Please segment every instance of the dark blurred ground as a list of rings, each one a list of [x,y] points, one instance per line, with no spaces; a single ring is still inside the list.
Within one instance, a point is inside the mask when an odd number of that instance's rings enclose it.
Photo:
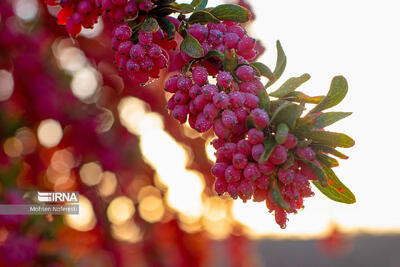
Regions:
[[[334,267],[338,266],[349,267],[359,266],[366,267],[396,267],[400,266],[400,236],[383,235],[379,236],[367,235],[360,235],[349,238],[339,249],[329,249],[329,244],[325,241],[317,240],[269,240],[271,239],[260,240],[257,245],[257,250],[260,266],[277,267],[302,267],[319,266]]]

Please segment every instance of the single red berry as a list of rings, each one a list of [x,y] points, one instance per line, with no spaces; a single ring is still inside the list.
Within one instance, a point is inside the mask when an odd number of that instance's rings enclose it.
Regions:
[[[172,115],[175,119],[176,119],[181,123],[185,123],[187,119],[188,111],[188,107],[185,105],[176,105],[173,110]]]
[[[198,66],[193,69],[192,74],[193,79],[196,84],[201,86],[207,83],[208,81],[208,73],[206,68],[202,66]]]
[[[237,153],[233,155],[232,159],[232,163],[235,168],[239,169],[243,169],[247,164],[248,163],[247,156],[241,153]]]
[[[221,195],[227,191],[228,185],[225,179],[226,178],[217,178],[215,182],[214,188],[217,194],[220,195]]]
[[[244,167],[243,174],[246,179],[252,180],[255,180],[261,176],[261,174],[258,168],[257,164],[250,162],[250,164],[249,162],[245,168]]]
[[[277,145],[274,149],[269,158],[269,160],[272,164],[276,165],[280,165],[284,163],[286,161],[287,157],[287,151],[285,147],[281,145]]]
[[[245,155],[245,156],[249,156],[251,153],[252,146],[248,140],[243,139],[239,141],[238,140],[237,147],[237,151]]]
[[[255,128],[253,128],[249,130],[248,135],[248,140],[251,144],[256,145],[261,143],[264,137],[264,135],[262,131]]]
[[[300,148],[296,148],[295,152],[297,156],[298,156],[303,159],[307,160],[312,161],[315,159],[315,154],[314,150],[310,147],[304,147]]]
[[[260,144],[254,145],[252,148],[252,156],[255,161],[258,162],[258,161],[263,153],[264,151],[264,146],[261,142]]]
[[[229,87],[231,84],[233,80],[233,79],[232,75],[228,72],[222,71],[223,72],[219,72],[219,74],[217,76],[217,81],[218,85],[225,89]]]
[[[204,114],[205,113],[200,113],[197,117],[195,125],[195,129],[199,132],[205,132],[207,131],[213,126],[212,121],[207,118]]]
[[[285,169],[280,168],[278,172],[278,177],[281,183],[282,182],[284,184],[288,184],[292,182],[294,178],[295,173],[294,172],[292,169],[288,169],[284,170]]]
[[[294,148],[297,144],[297,140],[296,136],[290,133],[288,133],[286,140],[283,144],[283,146],[284,146],[288,149]]]
[[[238,78],[244,81],[250,81],[254,79],[255,77],[254,69],[251,67],[247,65],[242,65],[236,70],[236,74]]]
[[[256,108],[251,111],[250,115],[253,119],[256,126],[262,129],[263,129],[268,126],[269,122],[269,117],[267,113],[263,110],[259,108]]]
[[[241,177],[241,171],[235,168],[235,167],[231,165],[227,167],[225,171],[225,179],[230,183],[234,183],[239,181]]]
[[[234,112],[230,110],[224,110],[222,113],[222,121],[225,127],[229,129],[230,129],[239,122],[236,116],[235,112]]]

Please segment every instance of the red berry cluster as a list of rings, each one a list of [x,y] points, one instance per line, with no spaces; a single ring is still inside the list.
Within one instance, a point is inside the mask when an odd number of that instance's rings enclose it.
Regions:
[[[176,47],[176,41],[168,41],[166,34],[160,29],[154,33],[147,33],[142,30],[138,31],[138,42],[135,44],[132,40],[132,31],[127,23],[122,23],[113,29],[112,48],[117,51],[114,55],[114,61],[120,71],[124,72],[133,80],[139,83],[146,83],[150,78],[158,78],[161,69],[166,68],[168,64],[169,55],[165,49],[169,50]]]
[[[81,31],[82,27],[87,28],[93,28],[93,24],[97,23],[99,17],[102,13],[102,9],[96,3],[100,1],[92,0],[84,0],[80,1],[74,0],[47,0],[46,4],[54,6],[61,5],[61,10],[57,13],[58,23],[62,25],[66,25],[66,28],[69,34],[73,36],[77,36]]]
[[[239,57],[239,62],[246,60],[250,60],[255,58],[258,52],[255,50],[256,40],[246,34],[245,30],[239,25],[233,22],[224,22],[219,24],[209,23],[205,26],[198,24],[194,24],[189,27],[188,32],[199,41],[206,55],[211,50],[217,50],[223,53],[227,49],[234,49]],[[182,57],[185,61],[189,61],[192,58],[182,51],[181,52]]]
[[[210,43],[222,52],[226,50],[237,49],[237,54],[242,56],[243,65],[239,65],[234,72],[220,71],[216,77],[217,85],[208,83],[209,70],[200,64],[194,66],[190,74],[178,74],[169,78],[165,85],[165,90],[173,94],[168,103],[168,109],[172,111],[172,116],[182,124],[188,120],[191,127],[199,132],[205,132],[212,128],[214,133],[217,137],[212,143],[216,151],[216,162],[211,171],[216,178],[215,189],[218,194],[228,193],[235,200],[238,196],[244,201],[251,199],[258,202],[265,201],[270,211],[275,211],[276,221],[283,229],[286,225],[287,213],[293,213],[303,207],[303,198],[312,196],[309,180],[316,180],[314,172],[306,165],[302,163],[300,159],[304,159],[319,164],[315,159],[315,152],[309,147],[296,148],[297,138],[290,132],[283,143],[275,147],[267,161],[263,163],[260,159],[265,149],[263,142],[269,135],[275,135],[276,126],[270,125],[268,113],[259,107],[259,90],[264,89],[252,66],[246,65],[245,58],[249,59],[254,56],[253,52],[254,46],[249,43],[250,37],[246,37],[242,28],[237,25],[228,26],[223,23],[205,27],[201,25],[194,25],[189,29],[189,33],[202,42],[203,47]],[[285,209],[279,205],[273,195],[272,182],[281,192],[283,200],[289,205]],[[289,152],[297,157],[289,163],[288,156]],[[246,124],[249,119],[254,122],[253,128]],[[220,36],[221,42],[215,42],[214,36]],[[218,35],[217,31],[225,34]]]

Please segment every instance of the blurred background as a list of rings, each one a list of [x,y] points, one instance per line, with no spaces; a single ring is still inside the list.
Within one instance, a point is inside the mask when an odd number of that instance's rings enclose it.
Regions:
[[[396,252],[400,247],[400,213],[397,207],[400,176],[396,170],[397,152],[399,148],[397,118],[400,86],[397,78],[400,60],[398,26],[400,22],[398,1],[320,1],[258,0],[248,1],[256,18],[246,26],[251,35],[261,41],[266,50],[258,60],[273,68],[276,60],[275,42],[280,39],[288,59],[286,70],[280,81],[272,86],[271,92],[288,78],[306,73],[311,74],[311,80],[303,86],[303,91],[312,95],[326,94],[333,76],[342,74],[349,82],[349,93],[337,111],[352,111],[353,115],[329,129],[348,134],[356,140],[356,146],[343,152],[351,157],[336,169],[336,173],[357,197],[357,204],[349,205],[332,202],[315,190],[315,197],[307,199],[304,210],[290,217],[286,230],[279,229],[264,203],[234,201],[226,197],[218,197],[212,189],[213,179],[209,170],[214,159],[210,133],[200,135],[188,126],[181,126],[169,116],[165,107],[168,97],[161,88],[171,73],[164,72],[161,78],[142,87],[133,84],[114,68],[111,46],[112,23],[106,19],[100,20],[92,30],[84,30],[77,39],[70,38],[56,20],[57,8],[45,6],[40,0],[1,0],[0,9],[0,203],[19,204],[32,202],[31,191],[80,191],[80,214],[60,216],[0,216],[0,266],[159,266],[400,266],[400,256]],[[208,6],[216,6],[224,1],[210,1]]]

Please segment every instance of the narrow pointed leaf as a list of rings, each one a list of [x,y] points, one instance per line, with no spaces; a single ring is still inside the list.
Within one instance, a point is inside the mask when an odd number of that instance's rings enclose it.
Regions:
[[[320,183],[316,181],[312,182],[317,188],[322,193],[332,200],[339,202],[348,204],[352,204],[356,202],[356,199],[354,195],[339,179],[333,171],[333,170],[325,166],[322,167],[328,179],[328,186],[324,187],[322,187]]]
[[[280,123],[277,128],[276,134],[275,135],[275,139],[278,144],[282,144],[286,141],[289,130],[288,126],[284,123]]]
[[[206,24],[210,22],[213,23],[218,23],[221,21],[218,19],[213,15],[209,12],[205,10],[195,11],[189,18],[188,21],[189,24],[201,23],[199,24]]]
[[[258,96],[259,98],[259,108],[265,110],[268,114],[270,110],[270,100],[268,95],[265,89],[261,89],[259,92]]]
[[[348,85],[346,79],[342,76],[337,76],[332,79],[330,89],[326,97],[324,97],[322,101],[309,112],[312,113],[316,113],[321,111],[332,107],[336,105],[342,101],[346,95],[348,90]]]
[[[188,55],[194,58],[199,58],[204,56],[204,51],[198,40],[194,38],[191,34],[187,33],[187,34],[184,40],[182,41],[180,46],[180,50],[185,52]]]
[[[293,77],[289,79],[275,91],[271,93],[270,92],[270,96],[276,97],[281,98],[279,97],[283,97],[292,92],[296,90],[297,88],[310,79],[311,76],[308,74],[304,74],[298,77]]]
[[[314,104],[318,104],[322,100],[324,96],[309,96],[299,91],[295,91],[285,95],[284,99],[295,102],[301,102]]]
[[[251,14],[250,11],[243,7],[238,5],[230,4],[222,4],[212,9],[211,12],[215,17],[223,21],[230,21],[242,23],[246,22],[251,18]]]
[[[275,177],[271,179],[270,189],[275,203],[276,204],[280,207],[286,210],[286,211],[290,211],[290,207],[288,203],[284,200],[281,194],[278,181],[277,181],[276,177]]]
[[[347,117],[353,113],[351,112],[325,112],[327,113],[322,113],[316,116],[315,121],[315,128],[319,129],[330,125],[342,119]]]
[[[261,164],[265,162],[269,159],[270,156],[277,144],[275,140],[271,135],[268,139],[263,142],[264,146],[264,151],[259,160],[260,165]]]
[[[254,63],[250,63],[251,68],[252,67],[256,70],[256,74],[259,76],[263,76],[268,78],[269,80],[273,80],[274,78],[274,76],[272,72],[269,67],[262,63],[258,62],[252,62]]]
[[[319,182],[322,187],[326,187],[327,185],[327,177],[323,169],[313,162],[305,160],[302,159],[301,161],[309,167],[310,167],[313,172],[314,172],[317,177]]]
[[[159,25],[164,32],[167,33],[168,39],[169,40],[173,40],[175,35],[175,27],[173,23],[167,19],[163,17],[161,17],[157,19]]]
[[[299,105],[293,103],[287,102],[285,102],[279,106],[275,111],[271,119],[271,122],[275,122],[277,124],[281,123],[285,123],[290,129],[294,129],[296,121],[300,116],[303,110],[303,107]]]
[[[274,79],[269,81],[268,82],[265,87],[267,88],[280,78],[285,69],[287,61],[287,59],[280,42],[279,39],[276,44],[277,50],[277,59],[275,68],[273,72]]]
[[[329,146],[320,144],[312,144],[311,146],[314,150],[318,151],[322,151],[323,152],[328,153],[342,159],[348,159],[349,157],[335,149]]]
[[[342,147],[346,148],[351,147],[355,144],[355,141],[350,137],[342,133],[331,132],[325,131],[312,131],[309,136],[309,138],[316,142],[330,146],[335,147]]]
[[[317,160],[322,164],[330,168],[339,166],[339,162],[334,158],[330,157],[327,155],[321,152],[317,152],[316,157]]]

